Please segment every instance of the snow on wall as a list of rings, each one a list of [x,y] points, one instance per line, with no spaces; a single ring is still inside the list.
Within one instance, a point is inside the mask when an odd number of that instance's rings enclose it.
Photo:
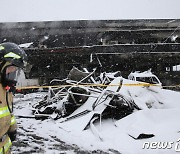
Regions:
[[[39,85],[39,80],[37,79],[27,79],[26,80],[25,75],[24,73],[21,69],[20,74],[18,78],[16,86],[18,87],[22,87],[29,86]]]

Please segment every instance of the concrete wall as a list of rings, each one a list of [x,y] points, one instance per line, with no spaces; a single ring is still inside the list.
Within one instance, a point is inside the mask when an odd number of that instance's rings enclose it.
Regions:
[[[22,87],[33,86],[39,85],[39,79],[27,79],[26,80],[25,75],[23,71],[20,71],[20,72],[16,86],[18,87]]]

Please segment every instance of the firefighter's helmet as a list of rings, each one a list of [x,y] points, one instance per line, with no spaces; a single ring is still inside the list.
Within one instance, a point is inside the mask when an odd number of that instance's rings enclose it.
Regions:
[[[18,73],[20,68],[24,68],[27,64],[27,56],[24,50],[14,43],[7,42],[5,43],[0,44],[0,63],[1,79],[1,83],[5,86],[14,86],[16,84]]]

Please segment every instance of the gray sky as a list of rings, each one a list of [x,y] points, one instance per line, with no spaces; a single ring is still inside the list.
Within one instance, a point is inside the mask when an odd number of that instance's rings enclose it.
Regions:
[[[0,0],[1,3],[0,8],[0,22],[11,22],[34,21],[43,21],[64,20],[95,20],[118,19],[116,20],[125,19],[180,19],[180,0]]]

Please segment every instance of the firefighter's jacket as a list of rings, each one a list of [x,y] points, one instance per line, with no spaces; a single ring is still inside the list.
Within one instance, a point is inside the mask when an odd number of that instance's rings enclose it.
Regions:
[[[12,144],[10,137],[13,133],[16,133],[17,126],[15,118],[11,112],[12,112],[12,106],[13,94],[7,91],[0,83],[0,154],[6,154],[10,153],[10,148]]]

